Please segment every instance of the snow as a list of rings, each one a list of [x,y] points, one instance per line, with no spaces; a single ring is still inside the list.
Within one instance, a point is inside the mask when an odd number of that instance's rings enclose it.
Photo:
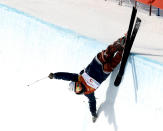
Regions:
[[[163,112],[162,95],[163,91],[162,86],[163,73],[162,44],[163,35],[162,24],[162,18],[154,16],[149,17],[146,12],[138,12],[138,16],[142,19],[142,25],[136,38],[132,52],[143,54],[151,54],[152,56],[146,55],[146,57],[134,54],[130,56],[125,75],[120,87],[114,87],[113,83],[118,70],[118,66],[111,75],[101,86],[96,92],[97,102],[97,106],[102,108],[99,109],[100,116],[96,123],[92,123],[90,113],[88,107],[87,99],[83,96],[78,96],[68,90],[68,86],[69,82],[46,79],[40,81],[28,87],[27,85],[37,80],[44,78],[51,72],[62,71],[75,72],[77,73],[86,66],[98,52],[107,47],[108,43],[111,43],[124,34],[128,26],[131,12],[131,7],[119,6],[114,3],[97,0],[81,0],[63,0],[61,1],[57,0],[53,1],[35,0],[22,1],[18,0],[11,1],[5,0],[0,0],[0,16],[0,60],[0,73],[0,130],[5,131],[15,130],[20,131],[69,130],[77,130],[81,131],[94,130],[126,131],[131,130],[135,131],[142,130],[154,131],[152,130],[162,131]]]
[[[21,0],[16,0],[12,1],[8,0],[0,0],[1,3],[6,4],[10,6],[18,9],[31,15],[49,22],[74,31],[78,33],[88,37],[93,38],[101,42],[107,43],[111,43],[119,37],[124,35],[127,31],[127,29],[130,17],[131,7],[125,6],[120,6],[116,4],[118,3],[113,2],[114,0],[109,1],[95,0],[61,0],[63,1],[57,0],[53,1],[49,0],[27,0],[29,1]],[[163,39],[162,34],[163,36],[163,18],[155,15],[149,16],[147,11],[142,11],[142,9],[138,9],[138,15],[142,20],[142,25],[137,38],[136,39],[132,52],[143,54],[145,54],[149,57],[163,63],[163,47],[162,43]]]

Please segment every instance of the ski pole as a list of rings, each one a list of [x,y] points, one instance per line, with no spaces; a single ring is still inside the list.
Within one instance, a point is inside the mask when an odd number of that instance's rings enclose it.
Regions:
[[[38,82],[48,78],[48,76],[44,77],[31,83],[31,84],[26,85],[29,86],[30,86]]]

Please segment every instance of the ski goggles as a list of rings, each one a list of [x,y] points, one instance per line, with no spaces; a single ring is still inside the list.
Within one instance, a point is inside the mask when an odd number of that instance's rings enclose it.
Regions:
[[[77,82],[75,84],[75,92],[76,94],[80,94],[83,93],[83,88],[81,83]]]
[[[78,82],[70,82],[69,85],[69,90],[75,92],[76,94],[80,94],[84,93],[85,89],[83,86],[84,86],[82,83]]]

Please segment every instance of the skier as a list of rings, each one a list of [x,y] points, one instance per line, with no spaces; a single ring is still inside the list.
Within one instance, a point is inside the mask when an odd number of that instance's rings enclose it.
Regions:
[[[104,51],[98,53],[87,67],[78,74],[74,73],[62,72],[50,73],[48,77],[51,79],[60,79],[64,80],[71,81],[69,85],[73,90],[76,94],[83,94],[88,98],[89,102],[89,106],[92,117],[93,122],[95,122],[97,118],[96,105],[96,101],[95,97],[94,92],[100,85],[106,79],[116,66],[120,63],[122,56],[126,39],[126,36],[124,36],[116,41],[111,45],[108,46],[106,50],[102,50]]]

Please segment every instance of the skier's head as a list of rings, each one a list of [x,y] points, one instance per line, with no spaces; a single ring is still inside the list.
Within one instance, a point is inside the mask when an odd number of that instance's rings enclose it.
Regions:
[[[72,91],[73,91],[77,94],[83,94],[85,90],[84,85],[80,82],[71,82],[69,85]]]

